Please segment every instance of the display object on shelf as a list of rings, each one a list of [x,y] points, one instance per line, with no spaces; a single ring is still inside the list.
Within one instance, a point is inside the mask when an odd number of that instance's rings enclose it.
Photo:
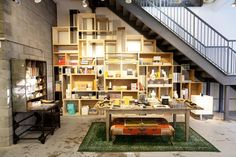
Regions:
[[[131,104],[138,100],[141,94],[145,94],[149,98],[161,99],[162,96],[170,96],[170,98],[176,97],[176,91],[179,98],[190,98],[190,94],[202,91],[202,84],[194,80],[193,76],[194,72],[186,66],[184,68],[179,65],[174,65],[173,58],[173,53],[169,52],[157,52],[156,44],[156,40],[150,39],[146,39],[141,35],[128,35],[125,27],[117,27],[115,31],[113,27],[112,21],[104,15],[98,15],[91,13],[77,13],[72,16],[77,16],[73,23],[73,29],[70,27],[53,27],[53,59],[55,79],[55,98],[59,100],[63,100],[63,114],[69,115],[66,104],[72,100],[77,108],[75,115],[82,115],[82,107],[88,107],[88,114],[101,114],[100,110],[96,112],[95,104],[99,101],[109,97],[110,101],[122,104]]]

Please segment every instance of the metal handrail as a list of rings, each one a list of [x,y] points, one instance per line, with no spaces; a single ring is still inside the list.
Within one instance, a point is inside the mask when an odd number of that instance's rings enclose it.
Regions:
[[[140,6],[142,8],[176,35],[190,46],[197,52],[223,72],[227,75],[236,75],[236,40],[229,40],[224,36],[217,31],[189,9],[187,7],[179,6],[173,3],[176,0],[169,0],[162,4],[161,1],[163,0],[134,0],[136,5]]]

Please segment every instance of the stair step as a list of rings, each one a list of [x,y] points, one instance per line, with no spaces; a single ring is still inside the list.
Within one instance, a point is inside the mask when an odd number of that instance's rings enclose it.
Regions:
[[[157,35],[156,32],[155,32],[152,30],[150,30],[149,33],[150,36],[155,35],[156,36]]]
[[[160,39],[156,39],[156,42],[161,45],[161,43],[165,41],[163,38],[158,38]]]
[[[132,21],[136,21],[137,17],[132,14],[129,15],[129,20]]]
[[[140,26],[144,25],[140,20],[136,19],[136,26]]]
[[[122,14],[123,12],[123,16],[129,16],[130,15],[130,11],[129,13],[126,9],[123,9]]]
[[[184,55],[182,52],[176,49],[173,51],[175,52],[174,55]]]
[[[165,40],[161,43],[161,45],[166,46],[171,46],[171,44]]]
[[[158,40],[162,39],[163,41],[163,38],[162,37],[158,35],[156,38],[156,40]]]
[[[168,47],[168,51],[173,51],[171,52],[175,51],[178,51],[175,47],[171,45],[171,46]]]
[[[151,29],[144,24],[142,27],[142,31],[149,31]]]

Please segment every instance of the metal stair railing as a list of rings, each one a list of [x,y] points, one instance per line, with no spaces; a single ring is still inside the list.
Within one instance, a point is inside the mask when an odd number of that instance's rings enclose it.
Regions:
[[[134,0],[135,4],[142,8],[171,31],[186,43],[190,46],[197,52],[214,65],[226,75],[236,75],[236,40],[229,40],[217,31],[198,16],[196,14],[186,7],[177,5],[175,0],[170,0],[166,1],[162,0]]]

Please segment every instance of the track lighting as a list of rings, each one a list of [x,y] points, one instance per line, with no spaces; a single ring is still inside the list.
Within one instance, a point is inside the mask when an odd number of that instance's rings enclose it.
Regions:
[[[234,2],[234,3],[231,4],[232,7],[236,7],[236,0]]]
[[[125,0],[126,3],[132,3],[132,0]]]
[[[82,5],[85,9],[88,5],[87,3],[86,0],[83,0],[82,3]]]

